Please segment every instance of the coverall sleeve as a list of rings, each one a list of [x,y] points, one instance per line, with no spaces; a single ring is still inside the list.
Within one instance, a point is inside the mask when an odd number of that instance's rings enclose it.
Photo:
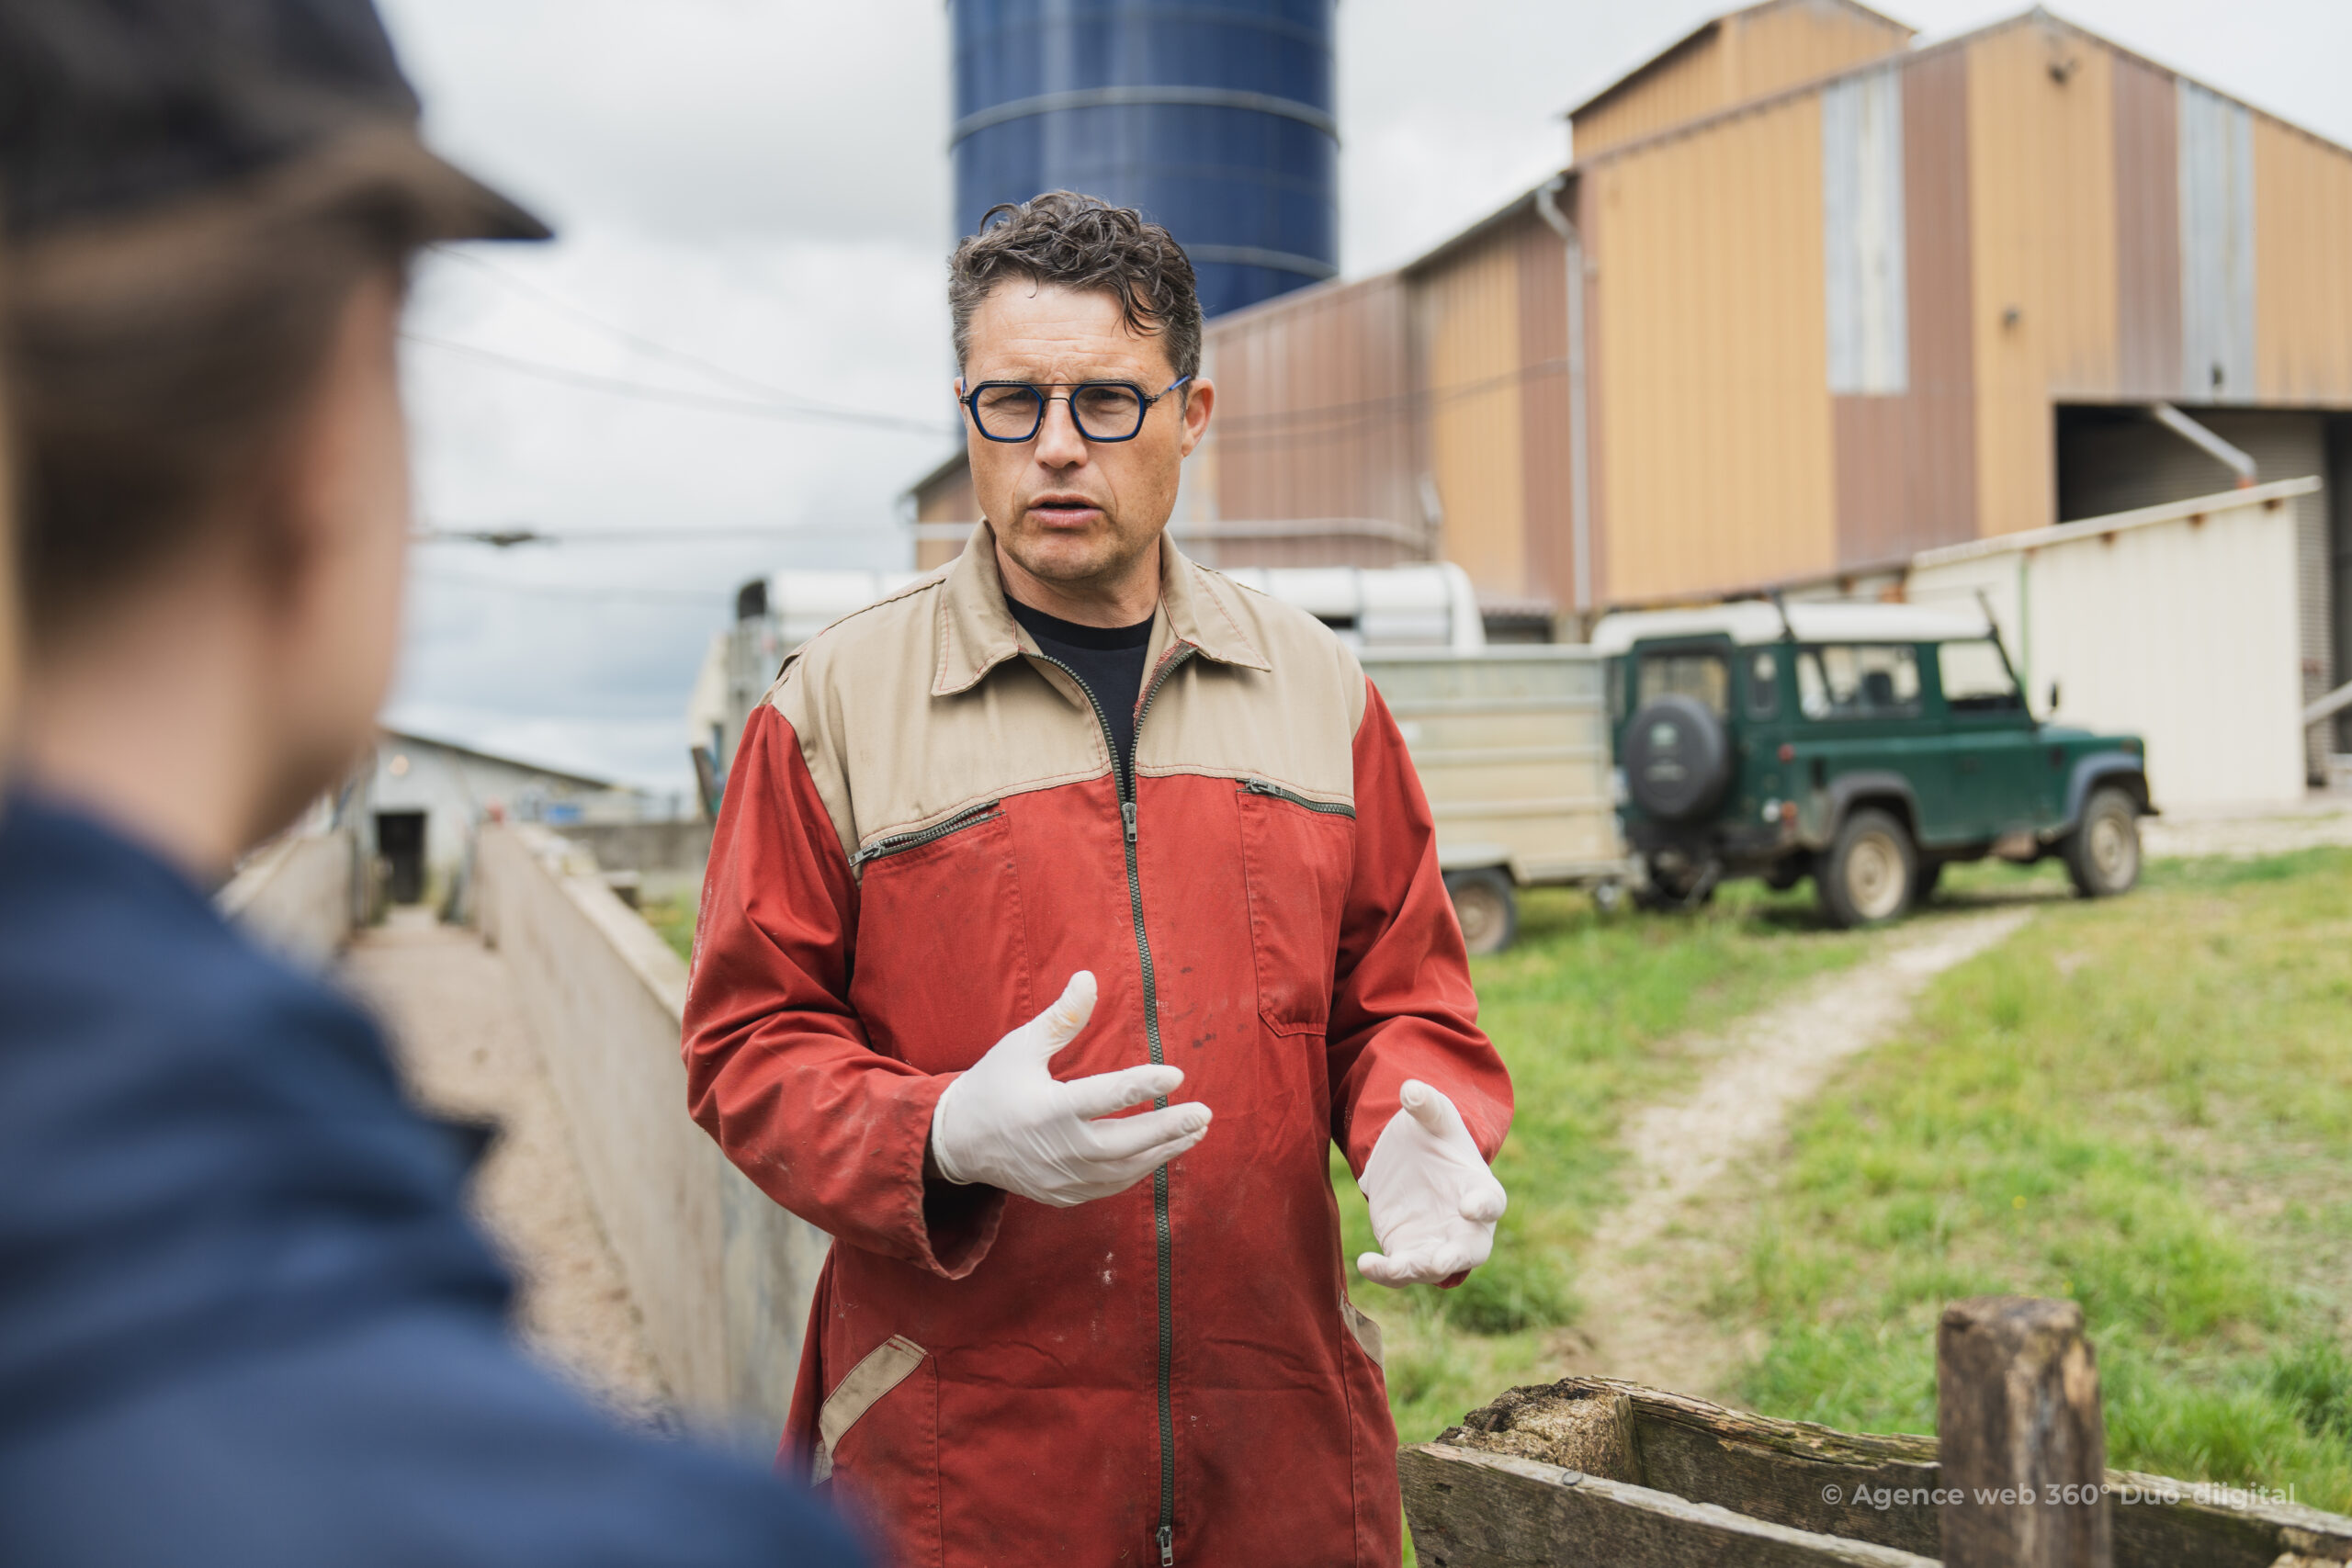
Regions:
[[[933,1076],[875,1051],[847,998],[859,900],[854,877],[791,721],[773,705],[762,705],[748,721],[724,796],[708,861],[684,1016],[684,1045],[691,1112],[738,1168],[779,1204],[842,1242],[913,1264],[952,1280],[970,1273],[992,1244],[1004,1207],[1001,1190],[924,1179],[933,1110],[953,1075]]]
[[[1357,820],[1356,856],[1343,915],[1327,1043],[1330,1072],[1334,1139],[1359,1177],[1381,1133],[1400,1108],[1403,1083],[1419,1078],[1453,1100],[1482,1154],[1491,1162],[1509,1128],[1513,1106],[1511,1085],[1498,1054],[1479,1028],[1464,946],[1441,874],[1430,812],[1395,720],[1367,679],[1367,702],[1353,740],[1353,777]]]

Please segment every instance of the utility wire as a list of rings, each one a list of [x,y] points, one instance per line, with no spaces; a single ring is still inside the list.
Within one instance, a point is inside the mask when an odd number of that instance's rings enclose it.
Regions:
[[[952,438],[954,431],[944,423],[801,401],[769,401],[695,392],[591,373],[412,332],[402,332],[404,340],[559,384],[707,411],[770,419],[826,421],[922,434],[935,440]]]
[[[610,600],[661,604],[691,604],[704,609],[721,604],[732,599],[732,591],[676,591],[611,586],[525,583],[453,574],[418,574],[417,582],[432,586],[512,593],[548,598]]]
[[[466,543],[486,545],[502,549],[526,545],[628,545],[788,539],[798,537],[873,536],[882,530],[871,525],[811,525],[704,528],[646,528],[573,531],[537,529],[526,524],[473,527],[429,525],[412,532],[411,540],[423,544]],[[894,531],[904,526],[896,523],[885,525]]]
[[[831,407],[843,412],[857,412],[829,405],[748,376],[703,356],[649,337],[585,310],[540,286],[469,251],[436,245],[436,253],[469,265],[511,289],[533,299],[548,308],[639,350],[763,397],[813,407]]]

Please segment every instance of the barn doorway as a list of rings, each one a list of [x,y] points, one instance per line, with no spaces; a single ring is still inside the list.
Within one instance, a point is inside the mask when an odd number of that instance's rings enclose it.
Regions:
[[[426,885],[425,837],[426,815],[422,811],[378,812],[375,821],[378,852],[387,866],[387,898],[393,905],[417,904],[424,900]]]

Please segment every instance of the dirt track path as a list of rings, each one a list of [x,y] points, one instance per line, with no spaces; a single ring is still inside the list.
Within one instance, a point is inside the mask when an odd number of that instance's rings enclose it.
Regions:
[[[1695,1289],[1738,1255],[1752,1187],[1751,1163],[1780,1145],[1790,1112],[1816,1095],[1840,1063],[1894,1035],[1929,980],[2004,940],[2032,917],[2030,907],[1962,914],[1917,922],[1884,938],[1887,945],[1856,967],[1833,974],[1690,1050],[1708,1063],[1694,1093],[1637,1112],[1626,1124],[1626,1203],[1605,1218],[1589,1245],[1578,1288],[1588,1303],[1583,1333],[1566,1335],[1555,1349],[1567,1371],[1620,1377],[1687,1393],[1718,1397],[1751,1347],[1710,1317]]]
[[[591,1211],[569,1134],[526,1020],[514,996],[503,960],[463,929],[439,925],[423,909],[398,909],[385,925],[363,933],[345,956],[343,979],[384,1023],[409,1089],[422,1105],[447,1114],[495,1120],[503,1133],[474,1181],[473,1206],[521,1281],[515,1321],[527,1348],[603,1405],[632,1422],[665,1428],[674,1424],[673,1403],[644,1343],[642,1327],[614,1257]]]

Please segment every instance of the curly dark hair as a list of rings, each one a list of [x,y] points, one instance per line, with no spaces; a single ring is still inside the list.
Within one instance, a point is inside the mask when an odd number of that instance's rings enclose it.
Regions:
[[[1053,191],[1022,203],[999,203],[984,215],[978,231],[962,242],[951,255],[949,293],[958,367],[968,358],[970,321],[997,283],[1015,278],[1111,294],[1119,300],[1125,327],[1140,335],[1163,335],[1167,356],[1178,378],[1194,377],[1199,371],[1203,327],[1193,265],[1169,231],[1133,210],[1069,191]]]

